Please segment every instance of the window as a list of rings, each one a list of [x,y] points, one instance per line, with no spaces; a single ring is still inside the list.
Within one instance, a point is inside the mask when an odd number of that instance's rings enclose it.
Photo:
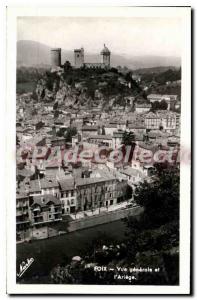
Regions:
[[[68,197],[68,192],[66,192],[65,195],[65,197]]]
[[[74,195],[74,191],[71,191],[71,197],[75,196]]]

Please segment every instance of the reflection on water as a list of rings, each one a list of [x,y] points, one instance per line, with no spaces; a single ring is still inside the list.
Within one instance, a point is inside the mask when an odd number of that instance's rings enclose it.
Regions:
[[[19,269],[20,263],[28,258],[34,258],[34,262],[32,264],[23,275],[20,281],[17,277],[17,282],[22,283],[48,283],[48,276],[52,268],[58,264],[66,263],[71,257],[79,255],[83,256],[92,246],[93,241],[97,239],[105,238],[106,240],[108,236],[111,240],[122,241],[125,237],[126,226],[123,221],[118,221],[114,222],[97,226],[97,227],[90,228],[79,231],[73,232],[68,234],[45,240],[35,241],[29,244],[17,244],[17,272]]]

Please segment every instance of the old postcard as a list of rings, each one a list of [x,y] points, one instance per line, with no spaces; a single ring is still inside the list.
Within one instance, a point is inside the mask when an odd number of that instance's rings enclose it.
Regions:
[[[100,7],[22,8],[7,7],[7,159],[7,290],[10,294],[190,294],[190,184],[191,90],[191,7]]]

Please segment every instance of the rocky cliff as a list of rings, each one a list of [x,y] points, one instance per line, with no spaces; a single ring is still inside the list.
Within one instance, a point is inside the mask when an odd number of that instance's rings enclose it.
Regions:
[[[66,71],[62,70],[55,72],[47,72],[45,76],[37,82],[36,93],[38,101],[51,102],[57,102],[67,107],[75,108],[84,107],[103,107],[107,105],[113,105],[113,101],[118,100],[120,105],[124,105],[124,100],[125,96],[130,96],[140,94],[140,89],[134,81],[130,89],[122,74],[119,74],[116,70],[112,71],[106,70],[76,70],[71,69]]]

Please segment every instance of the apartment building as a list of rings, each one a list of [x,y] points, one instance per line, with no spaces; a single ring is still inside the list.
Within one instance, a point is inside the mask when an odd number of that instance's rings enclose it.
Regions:
[[[16,226],[17,232],[28,229],[30,224],[29,215],[29,198],[27,194],[16,194]]]
[[[157,111],[154,113],[155,112],[150,112],[143,117],[145,117],[144,120],[146,129],[153,130],[163,130],[167,132],[173,132],[176,130],[178,121],[177,123],[178,114],[173,112],[165,111]]]
[[[77,210],[82,211],[99,208],[100,207],[107,207],[114,204],[118,203],[124,200],[126,196],[126,189],[127,185],[126,181],[120,181],[113,176],[109,177],[91,178],[82,178],[78,179],[76,183],[77,187]]]
[[[50,194],[46,195],[36,196],[34,196],[30,198],[30,221],[32,226],[36,226],[38,225],[42,226],[48,223],[54,222],[62,220],[62,210],[61,201],[57,198],[54,196]]]
[[[74,213],[76,212],[77,200],[77,193],[75,183],[73,178],[69,178],[67,179],[61,180],[59,181],[60,189],[60,199],[62,206],[62,213],[63,215],[67,214]]]

